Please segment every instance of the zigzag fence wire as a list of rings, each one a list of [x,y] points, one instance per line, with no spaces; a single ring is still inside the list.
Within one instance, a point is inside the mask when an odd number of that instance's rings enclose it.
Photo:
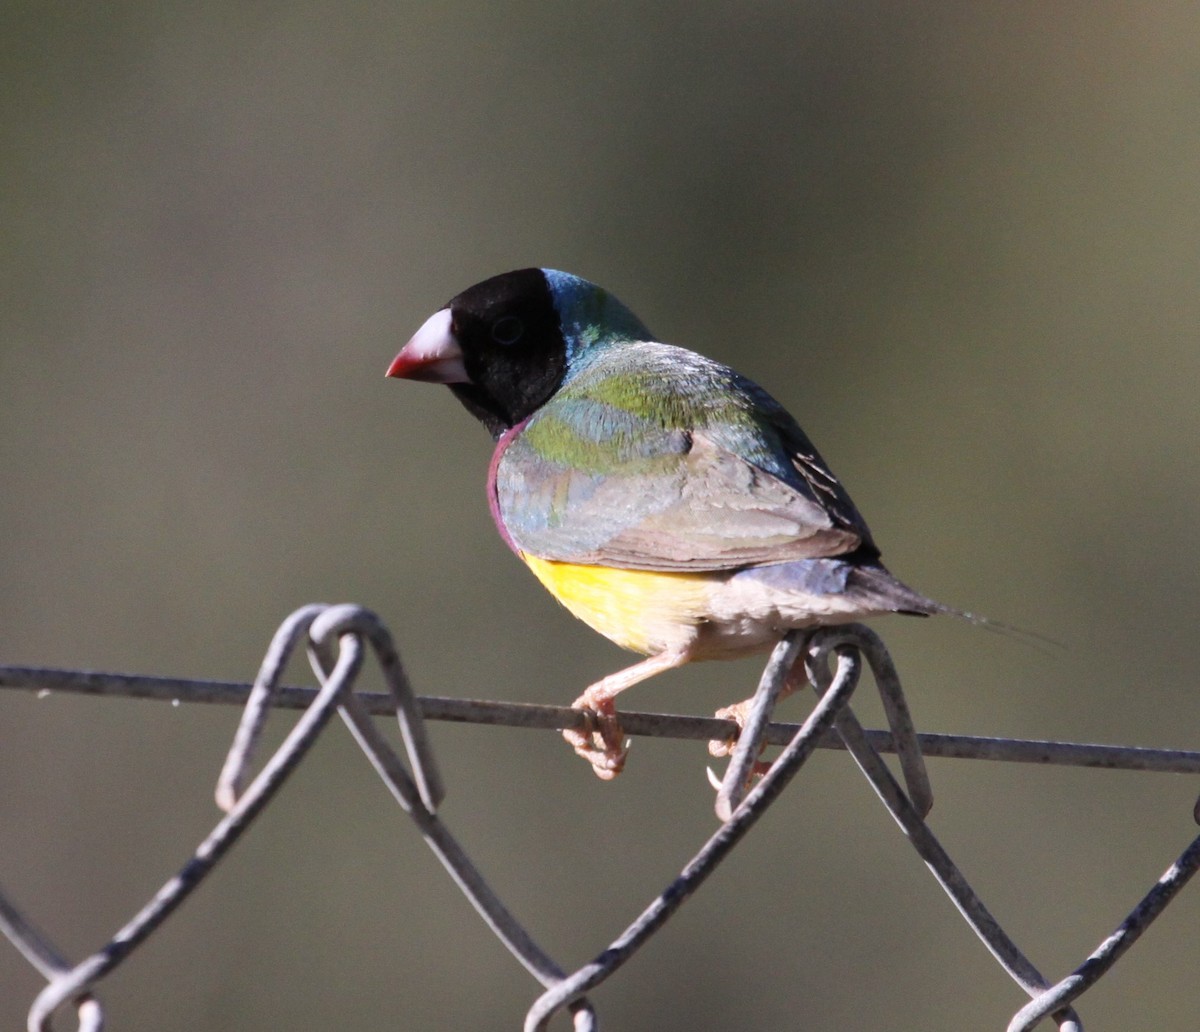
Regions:
[[[423,724],[434,719],[541,728],[588,728],[588,715],[568,708],[414,696],[386,627],[361,607],[313,605],[296,611],[280,625],[253,685],[20,667],[0,667],[0,688],[244,704],[244,714],[216,788],[217,803],[225,813],[180,871],[98,951],[76,964],[66,959],[0,891],[0,929],[47,982],[27,1014],[29,1032],[50,1032],[55,1014],[70,1006],[81,1032],[99,1032],[105,1022],[96,987],[155,931],[203,880],[262,810],[337,712],[396,800],[491,930],[544,989],[526,1014],[524,1032],[543,1032],[555,1014],[566,1009],[577,1032],[594,1032],[600,1024],[586,993],[617,972],[701,885],[777,798],[816,748],[845,748],[969,926],[1028,998],[1009,1023],[1007,1032],[1026,1032],[1049,1020],[1062,1032],[1081,1032],[1083,1024],[1071,1005],[1109,970],[1175,897],[1200,865],[1200,837],[1195,838],[1135,907],[1075,970],[1055,983],[1041,975],[986,908],[924,821],[933,800],[923,756],[940,756],[1200,774],[1200,752],[916,733],[894,667],[879,637],[860,624],[790,634],[774,649],[753,699],[744,708],[744,731],[730,720],[623,712],[626,733],[712,740],[714,754],[733,753],[717,795],[718,828],[669,886],[615,939],[578,970],[567,972],[545,953],[503,904],[436,813],[444,789]],[[863,730],[848,705],[866,663],[882,696],[890,731]],[[272,707],[304,710],[288,736],[252,778],[251,767],[259,733]],[[816,693],[816,704],[802,725],[768,723],[778,696],[807,685]],[[320,686],[316,690],[278,684],[290,656],[303,645]],[[369,694],[353,690],[368,651],[380,666],[389,691]],[[374,721],[381,714],[398,718],[405,757],[393,750]],[[756,784],[751,775],[765,744],[785,746]],[[883,751],[898,754],[903,788],[882,758]]]

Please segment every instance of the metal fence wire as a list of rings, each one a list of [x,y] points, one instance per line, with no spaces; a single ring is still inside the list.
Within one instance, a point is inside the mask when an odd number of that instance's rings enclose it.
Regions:
[[[545,1031],[556,1012],[567,1010],[577,1032],[600,1028],[588,992],[616,973],[707,879],[790,782],[816,748],[845,748],[970,928],[1029,999],[1008,1023],[1008,1032],[1026,1032],[1048,1020],[1063,1032],[1079,1032],[1084,1027],[1072,1004],[1106,973],[1171,902],[1200,865],[1200,837],[1196,837],[1114,930],[1067,976],[1054,983],[1039,972],[980,900],[925,821],[933,801],[923,757],[940,756],[1200,774],[1200,752],[916,733],[892,661],[878,636],[861,624],[791,633],[773,650],[755,695],[745,708],[744,730],[730,720],[623,712],[626,733],[734,742],[731,759],[717,792],[718,828],[678,875],[621,934],[579,969],[567,972],[540,948],[500,899],[436,813],[443,785],[424,726],[431,719],[553,729],[588,728],[588,715],[569,708],[414,696],[389,632],[374,614],[355,605],[311,605],[295,612],[278,628],[253,685],[20,667],[0,667],[0,688],[244,704],[244,713],[217,784],[216,799],[224,814],[185,865],[97,952],[76,964],[65,958],[0,891],[0,929],[47,982],[27,1013],[29,1032],[49,1032],[56,1012],[73,1006],[79,1029],[96,1032],[105,1022],[96,987],[146,940],[209,874],[297,766],[336,711],[395,799],[490,929],[544,989],[526,1013],[524,1032]],[[865,663],[871,668],[891,730],[865,731],[848,705]],[[272,707],[301,708],[302,716],[272,756],[252,775],[255,746]],[[768,722],[780,693],[806,684],[817,698],[808,718],[799,726]],[[303,645],[320,686],[317,690],[279,685],[281,674],[292,654]],[[355,692],[355,683],[369,654],[381,666],[387,693]],[[397,755],[375,723],[379,715],[398,718],[404,755]],[[784,748],[759,779],[758,757],[768,743]],[[903,786],[881,757],[884,751],[897,754]]]

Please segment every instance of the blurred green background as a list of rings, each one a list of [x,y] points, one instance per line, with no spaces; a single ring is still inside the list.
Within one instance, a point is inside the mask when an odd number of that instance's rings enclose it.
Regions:
[[[0,662],[249,680],[278,621],[306,601],[358,601],[384,616],[421,693],[563,703],[629,659],[553,603],[494,535],[482,493],[490,441],[446,391],[383,379],[398,346],[448,297],[485,276],[532,263],[568,269],[608,286],[662,336],[726,361],[763,383],[798,416],[865,513],[892,569],[927,594],[1062,641],[1049,651],[948,620],[881,622],[922,729],[1200,748],[1196,669],[1200,276],[1200,8],[1193,4],[232,4],[31,4],[0,8],[0,432],[2,438]],[[538,989],[476,919],[337,724],[218,872],[102,990],[112,1029],[516,1029]],[[955,913],[845,756],[822,753],[679,918],[595,995],[606,1029],[1001,1029],[1024,1000]],[[95,949],[182,863],[216,817],[210,789],[238,714],[231,710],[5,693],[0,699],[0,884],[73,957]],[[702,745],[638,741],[624,777],[603,785],[552,734],[443,725],[432,730],[449,788],[444,818],[541,944],[568,967],[590,959],[658,891],[714,827]],[[935,830],[998,917],[1048,977],[1062,977],[1099,943],[1197,831],[1189,814],[1199,785],[1177,777],[933,761]],[[1192,888],[1079,1007],[1089,1030],[1194,1029],[1200,1019],[1200,890]],[[626,707],[706,713],[751,691],[758,661],[693,666],[630,692]],[[6,944],[0,950],[0,1026],[16,1028],[41,982]]]

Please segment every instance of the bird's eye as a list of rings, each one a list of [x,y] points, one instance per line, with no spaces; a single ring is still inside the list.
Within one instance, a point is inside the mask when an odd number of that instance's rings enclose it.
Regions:
[[[497,343],[505,346],[509,346],[517,342],[523,334],[525,327],[519,318],[512,316],[505,316],[496,320],[491,326],[491,337]]]

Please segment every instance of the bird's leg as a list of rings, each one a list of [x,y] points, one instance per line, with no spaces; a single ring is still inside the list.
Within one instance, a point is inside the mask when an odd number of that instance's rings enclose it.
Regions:
[[[803,663],[797,662],[789,671],[775,701],[776,705],[788,696],[805,687],[808,683],[806,670]],[[750,709],[754,701],[753,697],[718,710],[715,714],[715,718],[734,721],[740,729],[744,729]],[[722,740],[711,740],[708,745],[709,754],[716,757],[731,756],[736,746],[737,736]],[[769,771],[771,763],[757,759],[751,770],[752,777],[761,777]]]
[[[622,771],[628,750],[615,708],[615,698],[624,690],[657,674],[684,664],[690,659],[686,649],[665,651],[606,677],[588,687],[572,705],[574,709],[586,711],[592,715],[593,726],[587,730],[567,729],[562,732],[565,739],[581,757],[591,763],[596,776],[609,781]]]

